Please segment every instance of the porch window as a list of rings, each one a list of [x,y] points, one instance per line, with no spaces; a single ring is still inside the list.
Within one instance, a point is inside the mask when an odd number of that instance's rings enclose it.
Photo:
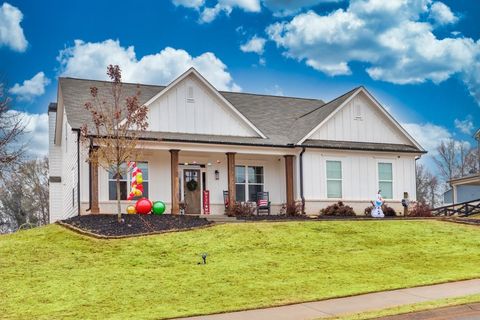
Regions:
[[[130,192],[131,180],[131,172],[127,172],[127,167],[126,163],[122,163],[120,171],[120,200],[126,200]],[[149,190],[149,177],[148,162],[137,162],[137,167],[142,170],[143,183],[144,191],[142,197],[148,198]],[[117,196],[116,195],[117,190],[116,187],[116,176],[111,170],[109,173],[109,200],[116,200]],[[139,197],[135,197],[134,200],[140,199]]]
[[[388,199],[393,199],[393,172],[392,163],[378,163],[378,171],[379,189],[381,190],[381,194],[383,198]]]
[[[244,202],[247,201],[256,202],[257,198],[257,192],[264,192],[264,171],[263,167],[259,166],[236,166],[236,200]]]
[[[342,198],[342,165],[341,161],[326,161],[326,165],[327,187],[327,198]]]

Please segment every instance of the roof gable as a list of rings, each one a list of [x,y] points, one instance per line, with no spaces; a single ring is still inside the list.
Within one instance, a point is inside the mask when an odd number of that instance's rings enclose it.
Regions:
[[[299,141],[300,144],[308,140],[353,141],[372,143],[385,143],[411,145],[423,151],[421,147],[373,97],[365,88],[359,87],[349,93],[336,101],[336,106],[331,113],[327,116],[312,130]]]
[[[149,108],[150,130],[155,131],[190,133],[222,135],[243,136],[254,136],[267,137],[253,123],[240,112],[203,77],[193,68],[191,68],[176,79],[164,89],[150,99],[144,104]]]

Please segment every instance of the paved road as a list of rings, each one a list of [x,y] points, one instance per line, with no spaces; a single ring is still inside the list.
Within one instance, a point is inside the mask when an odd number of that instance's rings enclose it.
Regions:
[[[459,297],[476,294],[480,294],[480,279],[462,281],[436,285],[389,291],[360,295],[356,296],[305,303],[263,309],[259,309],[229,313],[194,317],[183,319],[196,320],[263,320],[267,319],[284,320],[305,320],[325,318],[342,315],[384,309],[409,304],[413,304],[447,298]],[[480,315],[468,318],[451,318],[457,320],[480,320]],[[416,318],[399,318],[403,320],[408,319],[417,320]],[[428,318],[417,318],[423,320]],[[448,318],[437,318],[443,320]]]
[[[383,317],[377,319],[382,320],[480,320],[480,303],[475,303],[473,304],[468,304],[459,306],[443,308],[427,311],[418,312],[402,315]]]

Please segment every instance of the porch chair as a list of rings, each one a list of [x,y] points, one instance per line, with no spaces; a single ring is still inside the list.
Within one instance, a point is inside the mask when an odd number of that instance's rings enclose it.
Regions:
[[[269,199],[269,192],[258,192],[257,195],[257,203],[256,201],[257,209],[257,215],[259,215],[261,211],[267,211],[268,215],[270,215],[271,211],[270,205],[271,203]]]

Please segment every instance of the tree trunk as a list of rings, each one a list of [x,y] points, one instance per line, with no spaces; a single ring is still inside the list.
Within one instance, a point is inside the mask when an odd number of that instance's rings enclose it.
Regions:
[[[120,180],[120,168],[117,164],[116,184],[117,202],[117,219],[120,224],[122,220],[121,211],[121,203]]]

